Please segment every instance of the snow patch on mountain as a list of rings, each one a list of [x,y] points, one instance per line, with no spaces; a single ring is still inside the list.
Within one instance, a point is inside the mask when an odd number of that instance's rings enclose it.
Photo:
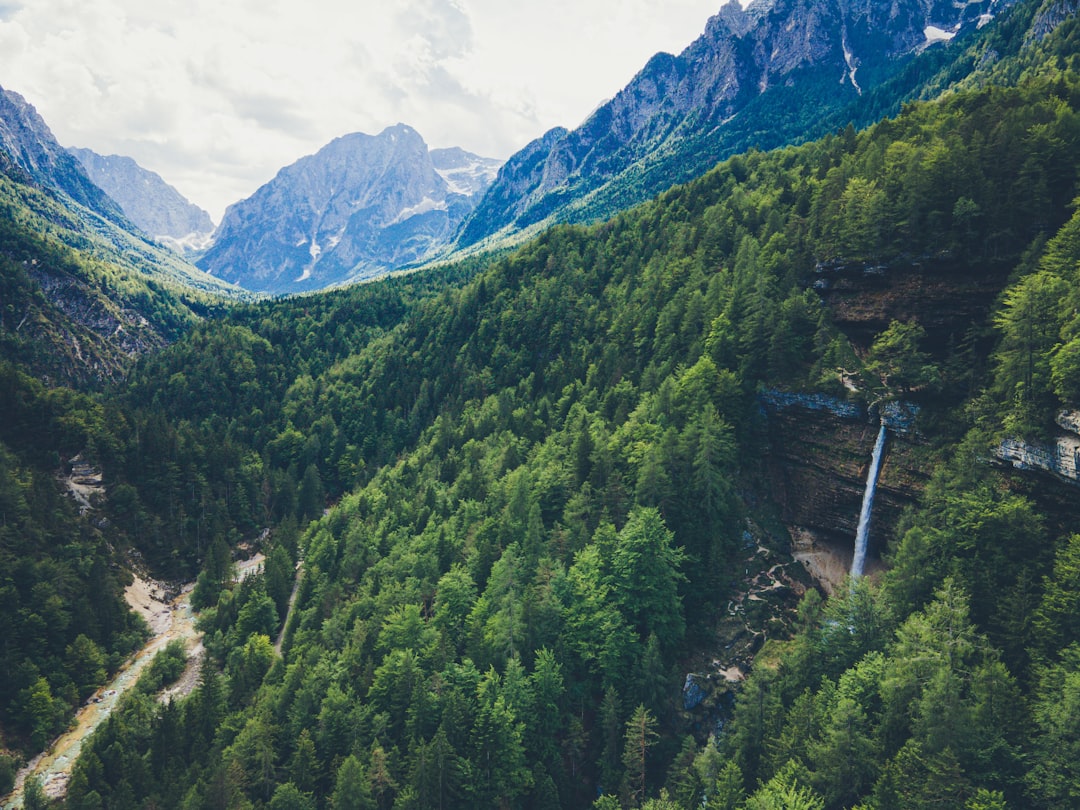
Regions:
[[[848,70],[847,76],[857,93],[861,95],[862,91],[856,79],[856,73],[858,65],[853,53],[848,43],[846,26],[842,31],[842,48],[846,65]],[[840,81],[843,82],[843,76]]]
[[[163,234],[154,234],[154,240],[177,253],[187,255],[201,252],[207,249],[213,241],[213,231],[208,232],[193,232],[180,237]]]
[[[486,158],[455,148],[437,149],[431,151],[432,164],[436,172],[446,183],[450,193],[468,196],[480,195],[494,180],[503,161]]]
[[[426,197],[416,205],[404,208],[389,224],[393,225],[407,220],[415,216],[435,210],[444,211],[448,210],[448,206],[445,200],[435,200],[429,197]]]
[[[936,26],[929,25],[924,28],[926,39],[925,48],[938,42],[948,41],[954,38],[956,34],[956,30],[946,30]]]

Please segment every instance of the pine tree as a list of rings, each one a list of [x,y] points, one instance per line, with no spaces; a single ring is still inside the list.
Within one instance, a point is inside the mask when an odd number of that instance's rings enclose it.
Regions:
[[[622,758],[622,762],[626,772],[624,792],[631,806],[638,807],[644,801],[647,781],[648,752],[659,736],[656,731],[656,718],[640,703],[627,723]]]
[[[376,805],[371,793],[370,785],[363,767],[359,759],[353,755],[349,755],[342,762],[338,770],[331,802],[333,810],[375,810]]]

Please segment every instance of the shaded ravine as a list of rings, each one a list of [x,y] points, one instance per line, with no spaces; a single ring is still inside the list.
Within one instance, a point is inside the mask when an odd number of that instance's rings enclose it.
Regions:
[[[201,645],[201,633],[195,628],[195,616],[190,603],[194,582],[183,586],[179,595],[167,603],[155,595],[161,587],[137,576],[125,592],[125,599],[134,611],[140,614],[151,628],[152,636],[141,649],[130,658],[110,681],[94,693],[77,713],[69,730],[53,741],[47,750],[33,759],[18,773],[13,791],[3,799],[3,810],[23,807],[23,790],[27,779],[35,777],[41,780],[46,796],[56,799],[65,795],[72,768],[85,740],[102,724],[118,704],[124,693],[135,684],[145,668],[161,650],[174,640],[184,640],[189,656]],[[260,569],[264,558],[261,554],[237,565],[237,576],[242,578]],[[197,665],[197,661],[189,660],[189,668]]]

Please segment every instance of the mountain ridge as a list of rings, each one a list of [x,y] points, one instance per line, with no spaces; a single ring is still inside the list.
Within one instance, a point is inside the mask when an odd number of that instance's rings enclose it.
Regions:
[[[736,2],[728,2],[707,23],[704,33],[678,55],[656,53],[626,87],[574,130],[552,129],[508,160],[486,196],[463,225],[455,246],[465,249],[497,234],[508,234],[553,221],[592,221],[702,172],[736,148],[725,144],[725,132],[753,102],[790,82],[826,86],[825,73],[835,77],[831,98],[796,95],[785,115],[821,114],[823,105],[842,108],[864,92],[858,78],[860,69],[868,86],[870,76],[896,69],[888,60],[901,59],[931,44],[926,32],[933,21],[952,34],[978,24],[982,15],[1006,9],[1011,3],[991,0],[955,8],[952,4],[927,0],[916,2],[807,3],[802,0],[758,0],[744,9]],[[756,138],[762,148],[778,146],[793,138],[776,133]],[[660,165],[641,168],[650,161]]]
[[[77,158],[93,182],[108,194],[134,224],[151,237],[183,252],[185,245],[197,245],[207,239],[214,230],[214,224],[206,211],[192,203],[158,174],[141,166],[131,157],[116,155],[106,156],[85,148],[71,147],[67,150]]]
[[[0,235],[0,264],[4,269],[5,310],[0,318],[0,341],[8,358],[18,358],[35,377],[79,387],[96,387],[123,377],[139,356],[158,349],[179,336],[198,319],[223,307],[227,299],[251,299],[251,294],[206,275],[177,254],[153,242],[126,217],[117,203],[93,183],[77,158],[62,147],[38,112],[17,93],[5,90],[0,93],[0,210],[5,216]]]
[[[91,180],[76,158],[70,154],[56,141],[44,120],[33,106],[20,93],[0,87],[0,156],[6,157],[0,168],[10,171],[14,169],[23,172],[26,178],[36,183],[61,190],[72,199],[121,226],[125,225],[126,220],[120,207]]]

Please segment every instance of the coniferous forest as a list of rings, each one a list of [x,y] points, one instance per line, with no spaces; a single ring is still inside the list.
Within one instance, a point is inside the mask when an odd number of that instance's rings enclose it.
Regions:
[[[1051,442],[1060,416],[1080,407],[1080,30],[1073,15],[1050,35],[945,93],[860,130],[850,125],[811,143],[732,156],[703,176],[596,226],[556,226],[515,250],[327,293],[224,307],[175,324],[175,340],[108,385],[78,388],[43,382],[39,358],[2,315],[11,350],[0,367],[0,793],[148,634],[122,601],[123,556],[137,553],[159,578],[192,582],[205,651],[192,694],[162,703],[156,692],[184,667],[173,647],[83,747],[62,804],[68,808],[729,808],[1074,808],[1080,793],[1080,492],[1075,481],[1002,462],[1001,444]],[[915,453],[926,477],[878,547],[879,569],[826,592],[803,573],[785,584],[791,597],[745,622],[762,640],[742,681],[725,687],[707,715],[686,707],[686,677],[701,660],[722,657],[734,595],[747,592],[751,552],[760,545],[789,560],[790,540],[772,489],[769,393],[814,394],[853,404],[876,420],[890,402],[917,404]],[[917,267],[965,317],[925,318],[921,300],[900,305],[905,317],[840,317],[829,292],[852,274],[875,283]],[[55,472],[78,455],[102,471],[105,496],[83,513],[55,487]],[[76,254],[10,236],[12,269],[31,255],[81,273]],[[236,581],[233,549],[255,542],[267,557],[261,573]],[[25,806],[46,803],[32,787]]]

